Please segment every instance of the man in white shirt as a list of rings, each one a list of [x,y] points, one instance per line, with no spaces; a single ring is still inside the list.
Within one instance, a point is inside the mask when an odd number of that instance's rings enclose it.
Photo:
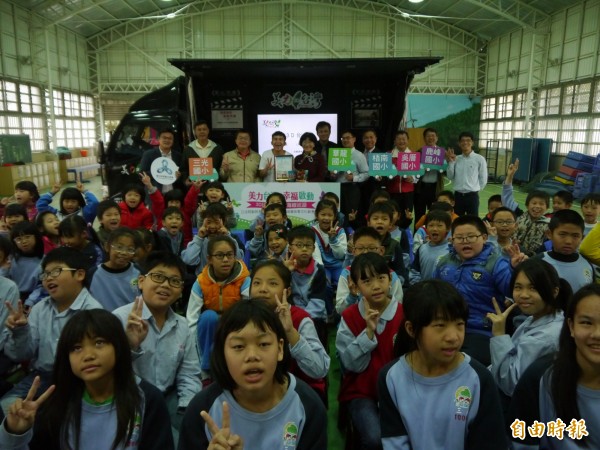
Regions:
[[[293,156],[292,154],[283,149],[286,144],[286,137],[284,133],[280,131],[277,131],[272,134],[272,150],[267,151],[262,154],[259,166],[259,174],[263,179],[264,182],[271,182],[276,181],[275,176],[275,167],[276,163],[275,156]]]
[[[454,212],[458,215],[479,215],[479,192],[484,189],[487,183],[488,174],[487,163],[484,157],[473,152],[472,145],[473,147],[474,138],[472,134],[468,132],[462,132],[459,136],[459,145],[463,154],[455,156],[453,149],[449,149],[446,153],[446,158],[448,162],[447,177],[452,180],[455,193],[455,201]]]

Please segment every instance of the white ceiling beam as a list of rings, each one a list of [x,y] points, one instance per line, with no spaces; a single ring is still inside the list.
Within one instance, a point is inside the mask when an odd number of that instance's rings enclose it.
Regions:
[[[415,26],[426,29],[431,33],[462,47],[471,53],[477,53],[482,41],[477,35],[437,19],[432,18],[406,17],[395,7],[387,3],[364,0],[330,0],[326,2],[315,0],[299,0],[297,4],[328,6],[369,13],[387,18],[391,18]],[[125,40],[134,35],[147,31],[152,28],[162,25],[170,19],[142,18],[138,20],[130,21],[110,28],[89,38],[88,43],[93,51],[101,51],[120,41]],[[191,3],[185,13],[187,17],[223,10],[262,4],[280,4],[283,0],[207,0]]]
[[[536,23],[541,20],[548,18],[549,14],[531,6],[524,2],[519,0],[513,0],[509,2],[500,0],[463,0],[463,1],[480,7],[512,22],[526,29],[530,30],[535,29]]]

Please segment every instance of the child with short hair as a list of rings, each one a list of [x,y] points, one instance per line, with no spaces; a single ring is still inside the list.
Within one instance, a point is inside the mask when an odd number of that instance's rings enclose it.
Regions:
[[[13,226],[20,222],[29,221],[27,213],[25,208],[23,205],[16,203],[12,203],[7,205],[5,209],[4,220],[6,224],[9,231],[11,230]]]
[[[544,215],[549,205],[549,195],[543,191],[539,191],[535,190],[528,193],[525,203],[527,210],[524,214],[519,208],[518,204],[514,199],[512,181],[519,166],[519,161],[517,158],[514,163],[509,165],[504,183],[502,187],[502,204],[514,211],[518,217],[516,222],[517,230],[515,234],[515,238],[523,248],[525,254],[529,256],[534,256],[539,248],[543,245],[544,237],[548,227],[549,219]]]
[[[560,190],[555,193],[552,197],[552,206],[553,210],[551,214],[546,214],[546,217],[550,218],[558,211],[565,209],[571,209],[574,199],[572,192],[565,190]]]
[[[349,306],[359,302],[362,296],[350,276],[350,272],[352,260],[359,255],[369,252],[377,253],[383,256],[384,252],[384,248],[381,244],[381,237],[377,231],[371,227],[361,227],[353,235],[352,258],[347,266],[343,269],[338,282],[338,286],[336,292],[336,311],[340,314]],[[402,284],[396,273],[390,269],[391,280],[390,291],[391,296],[401,302],[403,297]]]
[[[73,249],[63,247],[50,251],[42,261],[39,278],[49,295],[37,304],[32,307],[30,314],[26,316],[22,302],[18,302],[18,308],[9,308],[10,313],[7,319],[9,334],[4,348],[7,356],[16,362],[30,360],[30,372],[4,396],[0,402],[5,413],[16,398],[22,398],[31,387],[36,376],[40,376],[40,389],[44,390],[50,385],[51,373],[54,366],[56,347],[60,334],[66,323],[80,310],[95,309],[102,309],[102,305],[96,301],[85,287],[86,267],[79,253]]]
[[[178,256],[180,255],[184,248],[184,238],[182,230],[184,223],[184,215],[182,211],[175,207],[168,207],[163,211],[162,218],[162,228],[157,232],[157,236],[160,242],[160,246],[163,250],[168,251]]]
[[[43,289],[39,276],[41,269],[40,264],[44,256],[44,246],[41,234],[33,223],[29,222],[22,222],[15,225],[11,231],[10,237],[13,244],[12,258],[6,276],[14,281],[19,287],[20,297],[24,304],[27,311],[42,299],[46,294]]]
[[[165,403],[159,390],[148,383],[135,378],[132,368],[130,351],[127,344],[127,338],[118,319],[108,312],[100,309],[77,312],[75,320],[69,321],[63,329],[57,346],[53,385],[42,393],[39,389],[39,384],[35,383],[25,398],[13,404],[5,422],[0,429],[0,447],[5,448],[53,449],[64,448],[99,448],[174,449],[172,436],[168,428],[169,420]]]
[[[419,247],[415,253],[415,258],[411,267],[409,276],[411,286],[421,281],[433,278],[435,269],[439,260],[449,252],[448,243],[448,239],[449,233],[452,223],[450,215],[446,212],[434,209],[427,213],[425,226],[426,226],[428,237],[428,241]]]
[[[217,203],[222,204],[226,207],[227,213],[227,217],[225,222],[228,229],[236,228],[237,224],[237,220],[231,200],[225,188],[223,183],[217,180],[212,180],[210,181],[194,181],[190,189],[195,189],[199,191],[199,205],[197,209],[196,224],[199,225],[202,211],[210,204]]]
[[[60,222],[56,214],[50,211],[46,211],[37,215],[35,220],[35,224],[41,234],[44,245],[44,254],[46,254],[50,251],[60,246],[61,244],[59,229]]]
[[[213,349],[213,339],[219,317],[236,302],[247,297],[250,283],[248,270],[243,261],[236,259],[236,243],[230,236],[221,235],[209,237],[207,247],[208,263],[197,277],[192,287],[186,315],[188,325],[192,333],[196,332],[197,336],[198,350],[201,361],[200,366],[203,372],[203,379],[211,378],[208,372],[210,368],[210,355]]]
[[[313,229],[306,226],[298,226],[291,229],[288,234],[289,254],[284,263],[292,273],[292,298],[293,304],[305,310],[312,318],[322,343],[326,346],[327,338],[326,323],[327,313],[326,308],[327,286],[327,277],[325,268],[314,259],[312,255],[314,251],[316,238]]]
[[[421,245],[427,242],[429,239],[426,226],[425,221],[424,221],[422,226],[418,229],[416,231],[413,237],[413,252],[416,253]],[[431,204],[428,213],[435,211],[441,211],[447,214],[451,217],[451,221],[454,220],[452,206],[445,202],[440,202],[436,201]],[[425,219],[428,217],[425,215]]]
[[[397,300],[389,296],[391,280],[388,266],[383,256],[371,251],[357,256],[351,267],[351,279],[362,295],[362,299],[343,311],[336,338],[336,349],[345,371],[343,375],[338,398],[340,403],[346,404],[354,427],[358,432],[358,437],[363,450],[381,449],[381,436],[377,389],[377,377],[381,368],[393,359],[394,340],[404,316],[402,304]]]
[[[266,197],[265,204],[262,209],[253,221],[249,226],[247,232],[250,233],[254,233],[256,225],[260,223],[262,227],[265,221],[264,213],[264,209],[269,205],[273,203],[278,203],[282,204],[287,209],[287,202],[285,197],[282,193],[278,192],[272,192]],[[288,218],[286,223],[287,229],[292,228],[291,220],[290,222]],[[248,240],[252,238],[251,235]]]
[[[598,217],[600,214],[600,193],[590,193],[582,198],[581,203],[581,208],[584,219],[585,225],[584,234],[584,238],[591,231],[598,222]]]
[[[368,217],[368,225],[376,230],[379,234],[381,238],[381,244],[384,248],[384,256],[390,268],[397,274],[403,286],[408,283],[408,269],[404,262],[409,256],[404,257],[404,253],[400,243],[391,238],[390,230],[394,214],[393,208],[387,203],[375,203],[369,208]]]
[[[5,213],[5,207],[14,200],[17,203],[23,206],[26,210],[29,221],[34,221],[38,213],[36,203],[40,197],[37,186],[32,181],[24,180],[16,183],[13,197],[5,197],[0,200],[0,217],[4,217]]]
[[[39,213],[49,210],[55,213],[60,221],[69,216],[75,214],[81,215],[84,219],[86,223],[92,223],[96,217],[96,209],[98,204],[98,200],[93,193],[87,190],[83,184],[78,181],[76,187],[68,187],[63,190],[60,196],[59,205],[59,209],[50,206],[54,195],[60,191],[61,187],[61,183],[55,183],[49,192],[41,195],[36,204],[37,209]]]
[[[142,228],[151,229],[154,224],[154,217],[152,212],[145,206],[144,201],[146,196],[146,192],[143,186],[137,183],[130,183],[122,190],[124,199],[119,204],[121,211],[121,220],[120,225],[125,227],[134,228]],[[162,195],[158,189],[154,186],[154,190],[150,193],[150,197],[155,201],[162,201]]]
[[[98,204],[97,211],[97,217],[99,224],[97,235],[100,243],[104,246],[110,234],[121,226],[121,210],[118,204],[112,200],[103,200]]]
[[[570,285],[574,293],[585,285],[594,282],[594,270],[590,262],[578,253],[578,249],[583,239],[584,221],[582,217],[574,210],[565,209],[556,212],[553,216],[548,227],[547,236],[552,243],[552,250],[544,252],[538,256],[553,266],[557,271]]]
[[[508,397],[512,397],[514,389],[523,372],[536,360],[546,355],[555,353],[558,349],[559,334],[564,320],[563,312],[572,295],[572,291],[566,280],[562,279],[551,265],[539,259],[529,259],[519,264],[514,271],[510,286],[514,303],[503,312],[499,308],[497,302],[493,300],[495,312],[486,314],[492,323],[491,354],[491,364],[489,368],[500,390]],[[514,331],[511,337],[506,331],[506,323],[514,307],[519,307],[521,312],[529,317]]]
[[[488,212],[484,218],[482,219],[485,221],[491,222],[493,213],[495,210],[503,206],[502,203],[501,195],[499,194],[493,194],[495,195],[491,195],[488,199]]]
[[[210,203],[201,214],[202,224],[199,228],[197,234],[182,252],[181,257],[184,263],[196,267],[195,272],[196,276],[200,274],[208,262],[208,253],[207,249],[209,237],[219,235],[232,236],[225,224],[227,219],[227,211],[225,206],[220,203]],[[236,259],[244,260],[244,251],[240,248],[234,239],[236,247]]]
[[[525,258],[516,245],[510,248],[510,261],[498,247],[488,242],[486,228],[482,220],[476,216],[465,215],[458,218],[452,223],[452,247],[449,253],[440,259],[435,269],[433,277],[450,283],[460,292],[469,305],[469,316],[466,326],[466,333],[462,350],[487,367],[490,363],[489,342],[491,335],[491,330],[486,319],[487,313],[495,311],[492,302],[493,297],[503,306],[505,297],[510,295],[510,281],[514,267]]]
[[[132,262],[137,250],[142,244],[136,231],[122,227],[111,232],[104,246],[107,258],[105,262],[94,267],[88,272],[88,283],[90,292],[103,306],[106,310],[111,311],[130,303],[139,295],[138,282],[140,272]]]
[[[495,243],[502,249],[509,248],[514,242],[514,236],[517,228],[516,223],[517,218],[515,212],[509,208],[502,206],[493,211],[488,227],[488,223],[484,222],[488,231],[488,238],[490,242]]]
[[[458,216],[454,211],[455,199],[454,192],[447,190],[439,192],[434,203],[439,202],[445,203],[450,206],[449,211],[453,222]],[[415,224],[415,231],[419,230],[425,223],[426,217],[425,213]],[[433,202],[429,209],[430,211],[433,207]],[[416,233],[415,234],[415,240],[416,238]]]
[[[76,215],[71,215],[62,220],[59,225],[59,233],[62,245],[76,249],[83,255],[88,264],[88,269],[102,263],[104,256],[102,251],[97,243],[97,238],[92,227],[85,223],[83,217]]]
[[[404,320],[398,331],[396,342],[396,353],[401,357],[382,369],[378,377],[379,404],[381,421],[381,441],[385,450],[404,448],[423,449],[473,449],[506,450],[508,446],[497,388],[488,370],[460,349],[465,337],[465,324],[468,320],[469,307],[458,291],[447,283],[436,280],[428,280],[416,284],[406,291],[404,302]]]
[[[246,250],[250,252],[251,257],[259,260],[267,257],[268,251],[268,242],[265,238],[265,233],[273,226],[277,224],[284,225],[287,221],[287,213],[285,207],[279,203],[273,203],[266,206],[264,210],[264,223],[260,221],[257,222],[254,231],[254,236],[246,245]]]
[[[300,450],[327,449],[326,411],[317,394],[305,383],[288,372],[290,352],[285,330],[275,312],[262,300],[250,300],[237,303],[223,314],[215,335],[215,347],[211,360],[211,371],[216,381],[193,398],[182,422],[179,445],[180,449],[211,449],[220,447],[233,449],[272,450],[286,446]]]
[[[345,228],[350,225],[346,223],[346,219],[344,213],[340,209],[340,198],[336,193],[332,192],[326,192],[321,196],[321,200],[327,200],[335,204],[338,212],[337,218],[337,222]]]
[[[126,332],[132,353],[134,371],[141,378],[156,386],[165,395],[173,427],[178,428],[177,410],[183,411],[196,393],[200,391],[199,368],[198,356],[194,340],[185,319],[174,312],[170,306],[181,296],[185,277],[185,266],[177,256],[167,252],[153,252],[146,258],[144,267],[138,279],[138,284],[141,294],[134,302],[112,311],[120,319]]]

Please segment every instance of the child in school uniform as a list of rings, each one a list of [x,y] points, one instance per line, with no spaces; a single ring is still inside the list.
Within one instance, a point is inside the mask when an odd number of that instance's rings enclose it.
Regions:
[[[19,287],[20,297],[24,304],[27,311],[47,295],[44,291],[39,276],[41,269],[40,265],[44,256],[44,246],[41,234],[33,223],[29,222],[22,222],[15,225],[11,231],[10,237],[13,244],[12,256],[10,263],[6,272],[6,276],[14,281]]]
[[[351,279],[362,295],[362,300],[344,310],[336,338],[336,349],[344,370],[338,398],[340,402],[346,405],[353,425],[357,431],[361,450],[375,450],[381,448],[377,386],[377,376],[381,368],[393,359],[394,340],[404,316],[402,304],[389,296],[391,278],[385,258],[378,254],[369,252],[360,255],[353,261],[351,269]]]
[[[585,223],[584,238],[592,229],[598,222],[598,218],[600,215],[600,193],[588,193],[581,201],[581,208]]]
[[[597,352],[598,332],[600,325],[600,285],[590,284],[577,291],[565,309],[565,318],[560,334],[558,352],[551,358],[534,363],[520,380],[514,392],[507,422],[507,432],[511,437],[511,447],[516,450],[535,449],[562,450],[593,449],[600,448],[600,416],[597,411],[600,391],[597,381],[600,377]],[[535,435],[527,430],[535,425],[535,421],[546,425],[542,433]]]
[[[281,261],[272,259],[259,262],[255,267],[250,277],[250,298],[263,300],[277,313],[286,334],[289,345],[291,356],[290,372],[307,383],[316,391],[327,406],[327,398],[325,378],[329,370],[330,358],[319,339],[313,322],[308,313],[294,305],[288,304],[287,299],[291,297],[291,272]]]
[[[516,222],[517,217],[514,211],[509,208],[501,206],[492,211],[490,221],[484,221],[488,230],[488,240],[496,245],[503,250],[511,247],[514,242],[515,244]]]
[[[228,229],[235,228],[237,225],[237,219],[235,215],[233,204],[223,184],[217,180],[211,180],[213,181],[201,182],[193,182],[190,189],[195,189],[198,191],[197,204],[196,224],[200,226],[201,220],[201,213],[209,204],[218,203],[226,207],[227,214],[225,223]]]
[[[327,449],[326,413],[323,404],[315,392],[304,382],[288,372],[290,352],[285,330],[275,312],[263,300],[249,300],[237,303],[223,314],[215,335],[215,350],[211,359],[211,369],[216,381],[197,395],[190,404],[183,419],[179,444],[180,449],[206,450],[219,448],[263,450],[272,450],[286,447],[301,450]]]
[[[553,266],[557,271],[570,285],[574,293],[585,285],[594,281],[594,269],[590,262],[577,252],[582,240],[584,228],[584,220],[576,211],[567,209],[556,212],[550,221],[547,233],[547,236],[552,244],[552,250],[544,252],[538,256]]]
[[[305,226],[298,226],[291,229],[288,235],[289,253],[284,263],[292,273],[292,298],[293,304],[305,310],[312,318],[322,343],[327,349],[327,330],[326,323],[327,313],[325,304],[327,293],[327,277],[324,267],[312,257],[315,247],[315,234],[312,228]]]
[[[181,418],[177,411],[183,412],[196,393],[200,391],[199,366],[198,355],[193,337],[190,332],[185,319],[174,312],[170,306],[182,295],[185,272],[185,267],[178,257],[168,252],[153,252],[145,259],[144,266],[137,283],[142,294],[132,302],[113,311],[125,328],[134,360],[133,365],[136,375],[156,386],[165,395],[173,428],[178,429]]]
[[[434,271],[439,260],[449,252],[448,243],[448,236],[451,226],[451,216],[446,212],[434,209],[427,212],[425,226],[427,231],[428,239],[424,244],[420,246],[415,253],[415,257],[410,270],[409,276],[411,285],[415,284],[421,281],[433,278]]]
[[[343,270],[340,276],[336,293],[336,311],[340,314],[351,305],[359,302],[362,296],[356,286],[352,281],[350,274],[351,265],[347,265]],[[384,248],[381,244],[381,237],[377,231],[371,227],[364,227],[357,229],[353,236],[352,256],[354,258],[362,254],[369,252],[377,253],[383,256],[384,252]],[[390,269],[391,280],[390,289],[390,296],[402,303],[403,291],[401,282],[396,273]]]
[[[458,449],[473,450],[506,450],[508,446],[496,385],[485,367],[460,351],[465,334],[465,327],[469,314],[467,304],[458,291],[447,283],[436,280],[428,280],[416,284],[406,291],[403,305],[405,316],[396,336],[396,352],[401,358],[392,362],[381,370],[378,377],[379,404],[381,421],[381,441],[385,450],[399,449],[432,450]]]
[[[157,232],[157,236],[160,242],[160,246],[163,250],[168,251],[178,256],[180,255],[184,248],[184,236],[183,234],[184,216],[181,210],[175,207],[167,207],[162,214],[162,228]]]
[[[567,282],[561,278],[551,265],[539,259],[528,259],[515,268],[511,282],[512,299],[515,303],[502,312],[495,301],[495,312],[487,315],[492,324],[492,337],[490,341],[491,357],[492,364],[489,368],[499,388],[507,397],[511,397],[521,374],[537,359],[557,351],[560,330],[564,320],[563,311],[571,297],[572,292]],[[506,322],[512,310],[517,307],[528,317],[515,331],[511,336],[506,333]]]
[[[49,295],[31,308],[29,316],[25,315],[23,304],[20,301],[17,308],[9,308],[10,313],[7,319],[8,337],[5,346],[5,354],[14,361],[29,361],[30,372],[5,395],[0,402],[5,413],[16,398],[23,398],[31,387],[35,377],[39,376],[41,380],[40,387],[43,391],[49,386],[56,353],[56,347],[61,331],[65,325],[79,310],[101,308],[103,306],[95,300],[84,286],[87,268],[79,253],[73,249],[62,247],[49,252],[42,261],[39,278]]]
[[[394,215],[393,207],[388,202],[380,202],[372,204],[369,209],[367,222],[369,227],[373,228],[381,235],[381,242],[384,248],[384,256],[390,268],[397,274],[401,281],[403,286],[408,284],[408,268],[404,263],[410,259],[409,254],[404,252],[400,242],[391,238],[390,231]]]
[[[268,254],[268,242],[265,238],[265,235],[271,227],[277,224],[284,225],[287,221],[287,213],[285,207],[279,203],[273,203],[266,206],[264,210],[264,222],[258,221],[255,226],[253,238],[247,243],[246,248],[252,258],[256,258],[258,260],[265,259]]]
[[[490,365],[489,341],[491,334],[491,329],[486,317],[487,313],[495,312],[491,298],[495,298],[503,306],[505,297],[510,295],[510,281],[514,267],[525,258],[516,245],[510,248],[510,252],[507,256],[496,246],[488,242],[485,224],[478,216],[464,215],[454,220],[452,224],[452,247],[449,253],[440,259],[434,272],[433,278],[440,279],[453,285],[465,299],[469,306],[469,318],[466,325],[466,332],[464,340],[463,351],[486,366]]]
[[[106,261],[92,268],[88,273],[88,283],[90,292],[103,306],[106,310],[112,311],[122,306],[129,304],[139,295],[138,282],[140,271],[132,262],[137,250],[141,245],[141,241],[137,233],[133,230],[122,227],[111,232],[106,242],[104,250],[107,256]]]
[[[36,381],[24,400],[19,399],[11,407],[7,418],[0,427],[0,448],[27,448],[33,450],[55,450],[69,448],[113,448],[147,450],[174,450],[173,439],[169,429],[169,419],[165,403],[159,390],[148,383],[135,378],[132,368],[131,357],[126,336],[119,321],[109,312],[99,309],[80,311],[64,327],[57,346],[53,385],[44,392]]]
[[[202,224],[198,229],[197,233],[189,244],[181,253],[181,258],[185,264],[195,267],[195,274],[199,275],[208,263],[208,254],[207,249],[209,237],[220,235],[231,236],[229,229],[225,226],[227,218],[227,211],[225,206],[220,203],[210,203],[201,214]],[[237,241],[235,241],[236,248],[235,255],[236,259],[244,260],[244,251],[238,247]]]
[[[0,298],[3,302],[0,306],[0,388],[1,396],[7,389],[8,383],[3,381],[3,379],[9,370],[14,366],[14,362],[5,355],[4,349],[5,343],[8,337],[8,333],[4,331],[6,328],[6,321],[10,311],[6,303],[15,310],[18,306],[19,296],[19,290],[17,284],[12,280],[0,274]],[[7,262],[12,252],[12,246],[9,240],[0,236],[0,266]]]
[[[54,196],[61,188],[61,183],[55,183],[49,192],[41,195],[36,204],[37,209],[39,213],[49,210],[55,213],[60,221],[73,214],[77,214],[82,216],[86,223],[93,223],[96,216],[96,209],[98,204],[98,200],[93,193],[87,190],[81,182],[77,182],[77,187],[68,187],[63,190],[60,197],[58,210],[50,205]]]
[[[210,355],[212,351],[214,334],[219,318],[225,311],[235,303],[243,298],[248,298],[249,281],[249,272],[243,261],[236,259],[236,243],[230,236],[221,235],[209,237],[207,246],[208,262],[193,284],[186,314],[188,325],[192,333],[196,332],[203,379],[210,378],[209,372],[210,366]]]

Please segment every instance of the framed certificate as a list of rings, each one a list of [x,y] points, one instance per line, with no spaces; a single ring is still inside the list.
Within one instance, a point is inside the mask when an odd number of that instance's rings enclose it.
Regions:
[[[289,173],[293,171],[293,155],[284,155],[282,156],[275,156],[275,181],[289,181]]]

